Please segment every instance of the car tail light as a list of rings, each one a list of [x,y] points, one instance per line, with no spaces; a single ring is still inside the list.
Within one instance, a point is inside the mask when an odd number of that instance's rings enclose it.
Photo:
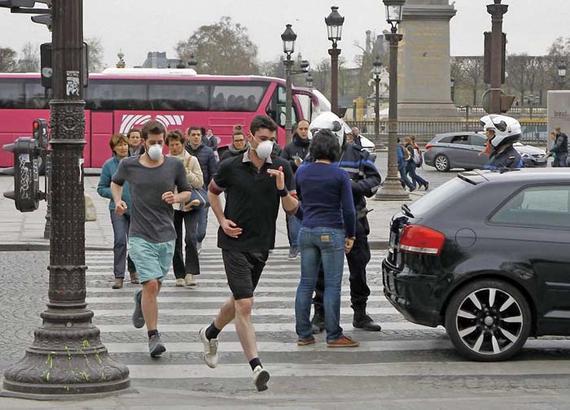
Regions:
[[[425,149],[426,150],[428,150],[432,148],[434,146],[431,144],[426,144]]]
[[[419,225],[406,225],[403,229],[400,240],[399,247],[402,252],[434,255],[439,256],[444,246],[445,237],[442,233],[427,227]]]

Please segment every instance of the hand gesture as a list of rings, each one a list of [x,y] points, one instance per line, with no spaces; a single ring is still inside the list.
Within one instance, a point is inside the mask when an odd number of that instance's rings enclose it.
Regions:
[[[171,191],[169,191],[162,194],[162,200],[168,204],[172,205],[173,204],[176,202],[176,198],[175,194]]]
[[[275,177],[276,185],[277,189],[280,190],[284,190],[285,188],[285,177],[282,166],[280,166],[279,169],[268,169],[267,172],[271,177]]]
[[[234,222],[228,219],[223,219],[220,224],[220,225],[222,229],[226,235],[235,239],[236,239],[241,235],[242,231],[242,229],[237,226]]]
[[[354,238],[345,238],[345,247],[344,245],[345,254],[346,254],[350,253],[353,247],[355,240]]]
[[[127,204],[123,201],[121,200],[120,202],[116,203],[115,208],[115,212],[116,214],[121,216],[122,215],[127,211]]]

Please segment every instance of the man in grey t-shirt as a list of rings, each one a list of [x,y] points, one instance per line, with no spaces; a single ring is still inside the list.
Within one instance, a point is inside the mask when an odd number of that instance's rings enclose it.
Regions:
[[[142,328],[146,322],[149,339],[149,349],[151,357],[159,357],[166,349],[162,343],[157,329],[158,315],[157,298],[163,278],[169,270],[172,260],[176,235],[173,223],[173,203],[186,203],[190,198],[190,189],[183,164],[177,159],[166,157],[162,154],[166,131],[163,125],[156,121],[149,121],[142,129],[145,153],[138,157],[131,157],[122,161],[112,179],[111,190],[116,206],[115,210],[120,216],[126,211],[127,205],[121,198],[123,184],[128,181],[132,200],[131,221],[129,236],[129,249],[131,257],[139,273],[143,289],[135,294],[135,310],[133,314],[133,323],[136,328]]]

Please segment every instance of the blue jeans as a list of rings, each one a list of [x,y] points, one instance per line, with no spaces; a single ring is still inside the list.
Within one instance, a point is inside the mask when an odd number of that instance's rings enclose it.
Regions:
[[[298,239],[299,231],[301,227],[301,222],[298,218],[293,215],[286,215],[287,222],[288,234],[289,243],[291,247],[298,247]]]
[[[206,235],[208,218],[209,208],[210,207],[203,207],[198,210],[199,214],[199,218],[198,225],[196,232],[196,241],[197,243],[201,243],[204,239]]]
[[[297,289],[295,302],[296,332],[300,339],[308,339],[313,337],[310,314],[313,293],[315,289],[321,263],[323,267],[325,284],[323,301],[324,305],[326,337],[329,342],[341,337],[343,333],[340,323],[340,309],[341,287],[344,259],[344,243],[345,235],[344,230],[320,227],[316,228],[301,227],[299,234],[299,244],[301,256],[301,279]]]
[[[567,160],[568,154],[564,153],[562,154],[556,154],[552,164],[552,167],[566,167],[567,165]]]
[[[406,172],[414,186],[414,187],[419,186],[419,187],[427,185],[427,181],[420,176],[416,174],[417,165],[412,161],[408,161]]]
[[[415,185],[411,182],[407,176],[407,168],[405,163],[398,166],[399,171],[400,175],[400,181],[402,185],[403,188],[407,186],[410,190],[415,189]]]
[[[114,237],[113,251],[114,257],[114,265],[113,269],[114,277],[118,279],[120,278],[124,279],[125,275],[125,261],[128,260],[128,270],[131,274],[136,271],[135,265],[127,254],[127,242],[130,223],[130,216],[127,214],[121,215],[117,215],[114,210],[110,210],[110,216],[112,224]]]

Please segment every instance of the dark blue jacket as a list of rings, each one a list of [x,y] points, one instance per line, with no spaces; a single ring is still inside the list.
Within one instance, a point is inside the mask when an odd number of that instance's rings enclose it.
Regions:
[[[521,157],[521,156],[515,148],[512,145],[499,153],[492,153],[488,162],[485,167],[487,169],[503,169],[507,168],[514,169],[521,168],[525,165]]]
[[[120,160],[113,154],[113,157],[107,160],[102,167],[101,174],[97,189],[98,194],[102,197],[110,199],[109,207],[110,211],[115,209],[115,204],[112,198],[112,194],[110,188],[112,177],[115,173],[119,165]],[[124,182],[122,194],[122,199],[127,205],[127,214],[130,210],[131,206],[131,200],[128,183]]]
[[[218,164],[213,150],[202,143],[194,150],[190,144],[186,145],[186,149],[189,153],[197,158],[203,173],[204,183],[204,187],[207,188],[211,180],[215,174],[217,170]]]
[[[366,202],[365,198],[374,196],[381,184],[381,177],[374,163],[370,158],[369,152],[354,144],[344,144],[339,162],[339,166],[343,169],[347,171],[351,180],[354,202],[358,218],[365,216]]]

